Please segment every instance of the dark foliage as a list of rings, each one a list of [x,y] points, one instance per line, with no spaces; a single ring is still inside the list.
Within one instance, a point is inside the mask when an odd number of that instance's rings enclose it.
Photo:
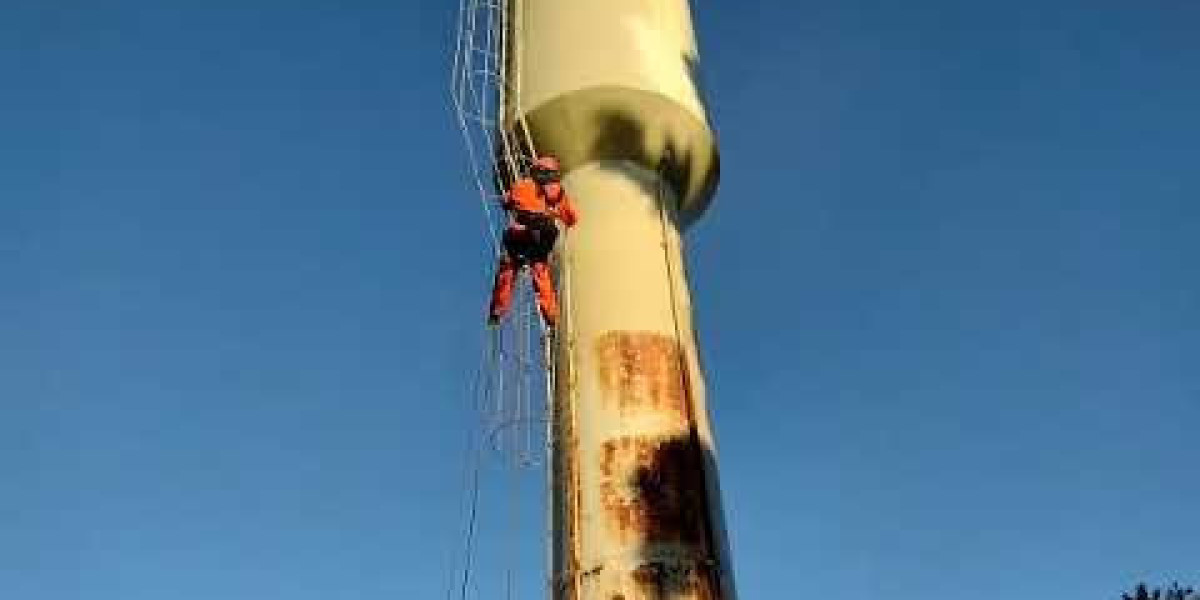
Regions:
[[[1156,588],[1151,591],[1145,583],[1140,583],[1132,593],[1126,593],[1122,594],[1122,600],[1200,600],[1200,595],[1197,595],[1193,588],[1181,588],[1178,583],[1172,583],[1171,587],[1166,589]]]

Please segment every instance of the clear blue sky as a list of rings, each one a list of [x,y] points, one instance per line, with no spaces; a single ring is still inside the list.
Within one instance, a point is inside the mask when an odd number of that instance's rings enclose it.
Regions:
[[[697,14],[705,73],[724,156],[723,188],[712,210],[690,235],[693,280],[713,397],[736,568],[743,598],[1110,598],[1139,578],[1200,581],[1198,431],[1200,427],[1200,6],[1184,1],[802,2],[701,2]],[[481,219],[447,103],[451,1],[0,1],[0,598],[19,600],[313,600],[441,597],[458,517],[467,382],[476,364],[486,282]]]

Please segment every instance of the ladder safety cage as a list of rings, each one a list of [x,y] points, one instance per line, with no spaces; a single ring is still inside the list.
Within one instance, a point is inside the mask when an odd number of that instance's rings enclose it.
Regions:
[[[485,280],[489,280],[502,251],[502,234],[507,222],[501,203],[508,184],[525,173],[535,156],[523,116],[514,118],[511,126],[506,126],[506,115],[519,113],[511,108],[519,97],[519,82],[507,81],[508,73],[518,72],[509,61],[515,60],[513,37],[518,34],[521,20],[513,17],[508,0],[460,0],[451,83],[454,116],[459,126],[467,154],[470,181],[481,201],[486,233]],[[548,335],[536,309],[536,299],[530,291],[528,269],[523,268],[518,274],[511,316],[490,334],[485,349],[483,383],[477,403],[483,422],[485,440],[507,461],[518,467],[534,467],[545,462],[546,427],[553,368],[545,345]]]
[[[470,388],[479,423],[468,432],[466,476],[463,489],[461,543],[451,551],[446,600],[515,599],[532,595],[536,587],[548,587],[552,568],[548,559],[542,566],[529,545],[543,545],[548,557],[551,543],[548,514],[551,508],[547,476],[550,460],[552,395],[554,376],[549,334],[539,314],[528,267],[518,270],[510,316],[484,332],[478,374]],[[506,80],[507,73],[518,73],[511,50],[520,34],[521,20],[510,13],[513,0],[459,0],[450,89],[454,115],[466,149],[469,183],[481,202],[485,232],[483,280],[490,283],[502,251],[502,233],[508,222],[501,200],[509,185],[527,172],[536,155],[526,121],[519,111],[520,83]],[[521,535],[523,524],[542,519],[548,521],[544,539],[538,540]],[[500,470],[502,477],[488,477],[489,465]],[[485,454],[498,459],[487,462]]]

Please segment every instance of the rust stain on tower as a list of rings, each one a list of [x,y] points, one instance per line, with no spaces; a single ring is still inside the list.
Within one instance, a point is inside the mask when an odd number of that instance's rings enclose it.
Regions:
[[[608,440],[602,445],[600,492],[610,531],[624,543],[678,543],[693,546],[703,545],[705,538],[705,487],[700,450],[689,438],[649,438],[632,436]]]
[[[681,423],[686,423],[689,413],[688,392],[685,386],[687,379],[677,341],[670,337],[650,332],[608,332],[597,339],[595,344],[605,407],[615,406],[624,414],[645,410],[668,411],[676,416]]]

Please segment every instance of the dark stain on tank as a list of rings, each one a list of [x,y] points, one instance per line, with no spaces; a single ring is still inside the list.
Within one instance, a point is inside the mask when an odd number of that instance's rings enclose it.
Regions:
[[[631,574],[637,600],[716,600],[722,597],[714,586],[716,579],[711,562],[673,562],[651,561],[639,565]]]
[[[610,526],[622,542],[703,544],[705,531],[706,489],[700,448],[690,437],[652,438],[630,436],[609,440],[603,444],[600,467],[602,476],[601,495]]]

